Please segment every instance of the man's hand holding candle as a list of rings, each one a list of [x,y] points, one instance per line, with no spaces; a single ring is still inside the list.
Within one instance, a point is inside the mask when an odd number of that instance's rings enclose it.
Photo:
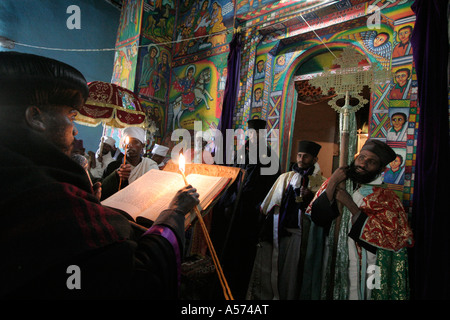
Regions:
[[[199,204],[199,193],[198,195],[197,190],[190,185],[189,184],[178,191],[172,200],[169,206],[169,209],[173,209],[179,213],[184,215],[191,211],[195,206]]]
[[[131,171],[131,165],[129,164],[122,164],[117,170],[117,174],[118,174],[120,179],[123,181],[129,180],[127,179],[129,178]]]

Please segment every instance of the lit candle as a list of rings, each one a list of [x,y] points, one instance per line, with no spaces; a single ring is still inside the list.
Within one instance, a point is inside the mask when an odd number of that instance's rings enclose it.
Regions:
[[[181,153],[179,157],[179,169],[183,177],[185,184],[188,185],[188,183],[185,176],[185,158],[182,153]]]
[[[125,151],[123,165],[127,164],[126,163],[127,149],[127,147],[129,143],[129,137],[128,135],[125,139]]]
[[[129,143],[129,137],[128,135],[125,139],[125,151],[124,155],[123,164],[124,165],[126,164],[127,148],[127,147]],[[119,185],[118,190],[122,189],[121,188],[122,181],[122,177],[120,177]]]

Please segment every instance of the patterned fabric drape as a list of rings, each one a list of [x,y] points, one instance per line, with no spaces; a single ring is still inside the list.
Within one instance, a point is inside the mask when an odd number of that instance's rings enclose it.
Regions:
[[[448,95],[448,18],[447,13],[448,1],[436,0],[416,0],[411,8],[416,15],[416,21],[411,41],[413,48],[413,54],[418,83],[419,124],[418,131],[415,175],[412,211],[415,244],[413,252],[412,275],[412,288],[415,299],[450,299],[450,273],[447,268],[450,263],[450,238],[447,234],[450,226],[450,217],[448,213],[449,154],[449,127],[448,118],[449,114]]]
[[[219,131],[222,133],[222,137],[225,139],[227,129],[232,129],[233,123],[233,117],[236,104],[238,91],[239,87],[240,73],[241,49],[240,33],[235,33],[230,44],[230,50],[227,63],[228,74],[225,89],[221,118],[218,127]],[[226,163],[226,158],[225,141],[223,141],[223,163]]]
[[[332,224],[329,239],[329,247],[336,255],[334,266],[332,265],[334,259],[328,259],[327,269],[325,281],[324,290],[322,293],[322,299],[343,300],[348,300],[349,288],[348,269],[349,265],[348,246],[348,236],[349,230],[348,221],[350,221],[351,215],[348,209],[344,205],[340,223],[337,240],[335,244],[334,232],[337,220],[335,219]],[[349,149],[347,163],[350,163],[353,159],[356,152],[357,140],[357,127],[355,113],[351,112],[349,116]],[[347,179],[346,188],[351,195],[353,192],[353,186],[351,181]],[[340,125],[342,129],[342,114],[340,114]],[[333,267],[334,267],[334,273],[330,273]]]

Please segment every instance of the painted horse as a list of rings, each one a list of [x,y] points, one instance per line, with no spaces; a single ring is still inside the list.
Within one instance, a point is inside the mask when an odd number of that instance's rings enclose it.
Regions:
[[[202,70],[197,79],[193,90],[195,97],[194,103],[197,107],[203,100],[208,111],[210,109],[209,102],[214,100],[206,88],[210,82],[211,78],[211,68],[206,68]],[[173,114],[172,129],[175,129],[175,125],[179,125],[177,126],[180,127],[180,119],[182,115],[188,108],[182,104],[182,98],[181,94],[172,104]]]

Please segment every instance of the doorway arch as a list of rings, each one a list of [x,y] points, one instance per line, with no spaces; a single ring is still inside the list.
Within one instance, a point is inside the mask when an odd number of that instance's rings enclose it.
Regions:
[[[313,58],[330,50],[334,52],[342,51],[346,47],[351,46],[359,52],[364,57],[368,65],[377,61],[369,54],[368,54],[361,48],[351,41],[339,41],[326,44],[326,46],[322,44],[314,46],[304,51],[292,62],[290,67],[286,74],[289,79],[288,84],[283,95],[287,97],[282,108],[281,115],[292,115],[288,117],[281,117],[280,124],[282,129],[280,137],[280,145],[281,163],[282,171],[289,171],[291,162],[291,156],[297,143],[294,130],[295,130],[296,117],[298,109],[297,95],[291,101],[288,93],[292,91],[298,78],[296,73],[302,66]],[[366,109],[364,113],[368,115],[366,121],[368,122],[370,116],[371,94],[366,87],[363,93],[369,101],[368,105],[362,109]],[[330,156],[331,149],[331,158],[335,157],[335,145],[336,141],[334,141],[332,146],[327,146],[327,154],[319,154],[319,162],[321,157],[324,159]],[[329,173],[336,166],[335,161],[331,161],[334,162],[328,168]],[[306,80],[311,75],[305,75]],[[328,110],[327,114],[331,115],[331,111]],[[337,112],[335,119],[339,118]],[[326,106],[333,111],[330,106]],[[314,140],[312,137],[308,139]],[[326,108],[324,105],[322,108]],[[319,143],[320,141],[315,141]]]

